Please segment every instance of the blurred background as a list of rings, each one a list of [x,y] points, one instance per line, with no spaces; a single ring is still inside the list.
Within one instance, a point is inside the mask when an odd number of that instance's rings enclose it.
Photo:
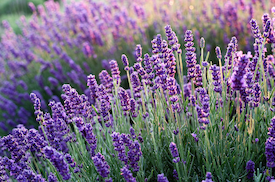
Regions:
[[[7,20],[16,33],[20,33],[20,29],[16,23],[17,23],[22,15],[26,15],[24,16],[28,19],[30,18],[32,14],[32,10],[31,10],[28,5],[30,1],[31,2],[36,6],[37,6],[44,3],[47,0],[1,0],[0,3],[0,21]],[[0,26],[0,34],[4,33],[3,32],[3,28],[4,27]],[[60,0],[56,0],[54,1],[58,1]]]

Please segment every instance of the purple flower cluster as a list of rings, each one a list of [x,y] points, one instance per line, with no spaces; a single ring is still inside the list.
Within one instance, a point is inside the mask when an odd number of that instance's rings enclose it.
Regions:
[[[129,111],[131,109],[130,104],[130,99],[128,93],[122,88],[120,88],[119,93],[118,92],[121,104],[122,110],[126,112],[127,111]]]
[[[75,118],[74,120],[78,129],[81,133],[82,135],[86,140],[90,146],[90,153],[92,157],[95,155],[95,151],[97,146],[97,140],[95,134],[93,132],[93,128],[91,124],[92,123],[86,123],[86,125],[81,117],[77,117],[79,118]]]
[[[174,157],[173,161],[174,163],[178,163],[180,160],[180,159],[177,147],[175,143],[171,142],[169,146],[173,159]]]
[[[69,180],[71,177],[71,175],[69,171],[69,165],[65,162],[65,158],[64,155],[63,155],[53,148],[48,146],[45,146],[43,150],[44,153],[46,158],[50,160],[50,162],[54,165],[56,169],[60,174],[63,178],[65,180]]]
[[[250,56],[249,54],[244,54],[240,56],[236,62],[233,69],[235,69],[234,70],[230,78],[231,88],[235,91],[239,91],[242,99],[246,104],[247,102],[246,98],[247,96],[246,90],[247,84],[245,79],[245,75],[247,71],[246,68],[248,64]]]
[[[141,147],[138,141],[137,140],[133,141],[131,139],[130,135],[120,134],[116,132],[112,132],[114,133],[111,135],[113,139],[113,144],[115,148],[115,149],[118,153],[118,158],[126,165],[132,168],[134,172],[140,171],[139,170],[139,168],[138,163],[142,154],[141,149]],[[132,136],[135,136],[133,128],[130,128],[130,132],[133,139],[136,138]],[[126,146],[128,148],[127,157],[126,154]]]
[[[195,48],[192,46],[194,45],[193,40],[193,35],[191,30],[187,30],[185,33],[185,37],[184,41],[187,43],[185,44],[186,50],[186,65],[188,69],[188,73],[187,74],[189,79],[191,79],[195,77],[195,66],[197,61],[196,60]]]
[[[102,176],[104,178],[108,177],[108,176],[110,172],[109,167],[110,169],[110,167],[105,160],[104,156],[100,153],[97,153],[96,155],[92,157],[92,159],[94,163],[95,167],[96,165],[97,170],[101,177]]]
[[[102,85],[104,85],[107,93],[111,93],[112,92],[113,84],[113,79],[106,70],[102,70],[99,74],[99,78]]]
[[[212,77],[213,81],[212,83],[214,86],[214,91],[221,94],[222,92],[221,78],[220,67],[216,65],[212,65],[210,68],[210,69],[212,72]]]
[[[111,108],[110,102],[110,98],[105,88],[101,83],[97,88],[97,92],[96,92],[99,104],[100,114],[102,114],[98,117],[99,121],[104,121],[107,127],[110,127],[112,124],[112,117],[110,113],[109,112]]]
[[[136,182],[136,180],[133,176],[133,175],[129,169],[128,170],[127,166],[123,166],[125,167],[121,168],[121,174],[124,178],[126,181],[127,182]]]
[[[269,133],[268,131],[269,138],[266,140],[265,145],[265,152],[267,163],[267,167],[273,168],[274,166],[275,168],[275,149],[274,151],[275,145],[275,118],[274,116],[271,120],[270,127],[268,129]]]
[[[200,128],[204,130],[205,129],[205,125],[209,124],[209,118],[208,120],[209,112],[210,108],[209,97],[205,88],[199,88],[198,91],[200,95],[199,96],[201,105],[200,107],[197,103],[196,108],[196,109],[198,116],[198,121],[200,125]]]
[[[157,182],[169,182],[167,178],[168,177],[165,177],[163,173],[162,174],[158,174],[157,178]]]
[[[115,60],[112,60],[109,62],[110,66],[113,80],[114,80],[116,81],[116,85],[119,86],[121,81],[120,78],[120,73],[118,65],[116,61]]]
[[[176,111],[180,111],[180,104],[178,102],[179,99],[177,93],[178,93],[177,90],[176,82],[175,78],[171,77],[170,76],[167,80],[167,89],[169,90],[170,100],[172,104],[171,105],[172,108],[174,112]]]
[[[253,179],[254,178],[253,174],[254,176],[255,168],[255,163],[251,160],[249,160],[246,164],[246,169],[248,174],[247,175],[248,180],[249,179]]]
[[[203,81],[202,78],[202,70],[200,65],[198,64],[196,64],[195,69],[195,79],[194,84],[198,87],[202,87],[203,83],[201,82]]]
[[[203,182],[213,182],[212,179],[212,174],[209,172],[207,172],[206,175],[206,179],[204,180],[201,181]]]

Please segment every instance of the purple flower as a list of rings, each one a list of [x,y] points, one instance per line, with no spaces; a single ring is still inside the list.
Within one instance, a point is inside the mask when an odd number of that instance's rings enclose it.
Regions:
[[[220,67],[216,65],[212,65],[210,68],[210,69],[212,72],[212,77],[213,81],[212,83],[214,86],[214,91],[221,94],[222,93],[221,78]]]
[[[106,70],[102,70],[99,74],[99,78],[102,85],[103,84],[105,87],[107,92],[110,93],[112,92],[113,84],[113,79]]]
[[[89,88],[90,92],[90,96],[93,102],[91,103],[94,103],[97,97],[96,94],[97,89],[98,85],[94,75],[88,75],[87,78],[87,85]]]
[[[193,40],[193,35],[191,30],[187,30],[185,33],[185,40],[183,40],[187,43],[185,44],[186,50],[186,58],[185,56],[186,61],[186,65],[188,69],[188,78],[191,79],[195,77],[195,71],[196,59],[195,48],[192,46],[194,45]]]
[[[250,56],[245,54],[240,57],[239,57],[238,61],[234,67],[234,69],[233,73],[230,78],[231,84],[231,88],[234,90],[239,90],[244,89],[248,86],[246,84],[244,75],[246,74],[246,67],[250,57],[248,57]]]
[[[234,125],[235,132],[236,130],[238,133],[239,130],[237,126],[238,125]]]
[[[157,182],[169,182],[167,178],[168,177],[165,177],[163,173],[162,174],[158,174],[157,178]]]
[[[197,134],[193,133],[191,134],[195,141],[198,142],[199,138],[198,139]]]
[[[198,63],[195,67],[195,85],[198,87],[202,87],[203,83],[202,82],[202,70],[200,65]]]
[[[179,132],[179,128],[175,129],[177,130],[173,130],[173,132],[176,136]]]
[[[178,45],[178,39],[174,31],[173,32],[170,25],[166,25],[168,26],[165,26],[165,30],[167,38],[169,42],[169,44],[172,48],[172,51],[179,51],[180,45],[179,43]]]
[[[136,182],[136,180],[133,176],[131,172],[127,167],[128,166],[123,166],[125,167],[121,168],[121,175],[123,176],[126,181],[127,182]]]
[[[121,60],[125,68],[124,68],[127,72],[129,69],[129,64],[127,56],[124,54],[121,56]]]
[[[209,172],[207,172],[206,175],[206,179],[204,180],[201,181],[203,182],[213,182],[212,179],[212,174]]]
[[[173,172],[173,177],[177,180],[179,180],[177,171],[174,169]]]
[[[110,65],[112,76],[113,79],[116,80],[116,83],[119,87],[120,83],[120,73],[118,65],[116,61],[115,60],[111,60],[109,63]]]
[[[220,47],[217,46],[215,50],[216,52],[217,58],[220,59],[222,58]]]
[[[198,142],[199,140],[199,138],[198,138],[196,133],[193,133],[191,134],[193,138],[194,136],[195,141]]]
[[[171,142],[169,146],[171,153],[173,158],[179,157],[179,155],[177,147],[175,143]]]
[[[119,133],[115,132],[112,132],[114,133],[110,136],[113,138],[113,142],[114,150],[116,150],[118,152],[118,156],[119,160],[123,161],[126,165],[128,161],[125,150],[125,147],[123,141]]]
[[[71,176],[69,169],[69,165],[65,162],[65,159],[63,155],[53,148],[48,146],[45,146],[43,150],[44,153],[46,158],[50,160],[53,165],[54,165],[56,169],[60,174],[63,178],[64,180],[68,180],[72,177]]]
[[[176,102],[179,100],[177,93],[177,89],[176,82],[175,78],[171,77],[169,77],[166,82],[167,89],[169,90],[170,100],[172,104],[172,108],[174,112],[180,109],[180,107],[179,103]]]
[[[133,127],[129,127],[131,128],[129,129],[132,139],[135,139],[136,137],[135,131]]]
[[[48,177],[48,182],[58,182],[58,180],[56,176],[51,172]]]
[[[261,36],[261,34],[259,28],[255,19],[251,19],[250,23],[252,32],[254,36],[254,38],[260,38]]]
[[[93,132],[93,128],[91,123],[88,123],[84,124],[83,119],[80,117],[76,118],[75,117],[75,121],[76,125],[84,138],[85,138],[88,143],[89,143],[90,147],[90,153],[92,157],[95,155],[95,151],[97,146],[97,141],[96,136]]]
[[[263,34],[265,38],[269,37],[270,33],[271,28],[270,30],[271,27],[271,25],[270,27],[271,23],[269,19],[266,23],[266,24],[264,28],[264,33]]]
[[[137,61],[140,62],[143,60],[141,59],[142,53],[142,48],[140,44],[136,45],[136,47],[135,54],[137,58]]]
[[[104,156],[100,153],[98,153],[93,157],[92,158],[92,159],[97,170],[101,177],[102,176],[104,178],[108,177],[109,173],[110,173],[109,168],[110,170],[110,167],[105,160]]]
[[[247,175],[248,180],[249,179],[253,179],[255,177],[253,177],[255,170],[255,163],[251,160],[249,160],[246,164],[246,170],[248,174]]]
[[[127,92],[122,88],[121,87],[118,93],[121,104],[122,110],[125,111],[129,111],[131,109],[130,104],[129,96]]]
[[[134,98],[130,98],[130,111],[132,115],[134,118],[137,117],[139,112],[138,112],[137,108],[137,104]]]
[[[258,107],[260,102],[261,96],[261,88],[259,84],[260,83],[255,83],[254,86],[254,102],[253,107]]]
[[[135,63],[133,67],[135,68],[135,69],[139,74],[144,81],[146,81],[147,80],[149,76],[146,72],[144,68],[142,67],[141,63],[137,62],[139,63]]]
[[[139,162],[141,155],[142,157],[141,147],[138,141],[137,140],[133,141],[135,142],[131,141],[129,147],[128,145],[129,150],[127,154],[128,155],[128,159],[130,163],[129,163],[131,168],[132,168],[134,172],[138,172],[140,167],[138,166],[138,162]]]
[[[140,92],[142,89],[140,80],[137,72],[134,71],[130,76],[131,78],[131,83],[133,87],[134,95],[135,99],[139,99],[141,97]]]
[[[270,136],[267,140],[265,144],[265,153],[267,162],[267,166],[272,168],[275,167],[275,149],[274,151],[275,143],[275,118],[274,116],[271,120],[270,127],[268,129],[268,135]]]

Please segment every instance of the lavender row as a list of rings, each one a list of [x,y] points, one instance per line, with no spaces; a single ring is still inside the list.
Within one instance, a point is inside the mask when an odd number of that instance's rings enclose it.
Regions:
[[[129,85],[126,89],[122,84],[122,76],[116,60],[109,61],[110,73],[103,69],[99,74],[99,83],[93,74],[87,75],[87,94],[82,94],[67,83],[62,86],[62,102],[52,101],[48,104],[51,114],[43,109],[43,102],[36,93],[31,93],[30,97],[34,107],[36,120],[40,125],[38,129],[27,129],[22,125],[17,126],[10,134],[0,139],[0,144],[3,155],[0,159],[2,165],[1,176],[2,180],[14,179],[21,181],[60,181],[64,180],[97,181],[192,181],[197,180],[208,181],[265,180],[270,181],[274,179],[274,173],[271,169],[275,167],[274,134],[274,108],[275,104],[274,87],[274,55],[268,55],[267,49],[275,35],[274,22],[268,14],[263,14],[263,31],[260,30],[256,20],[252,19],[250,24],[254,39],[254,51],[246,53],[238,49],[238,38],[232,37],[229,43],[226,54],[222,56],[220,47],[216,47],[217,66],[203,54],[207,42],[202,37],[200,47],[201,59],[197,59],[193,33],[190,29],[185,32],[184,38],[185,42],[184,49],[187,73],[184,77],[183,50],[176,34],[169,25],[164,27],[167,40],[159,34],[151,41],[152,47],[151,53],[146,53],[141,45],[137,45],[135,50],[136,62],[131,66],[126,54],[121,56]]]
[[[22,35],[15,35],[8,22],[4,21],[5,32],[2,36],[1,43],[0,63],[2,79],[1,84],[1,130],[5,133],[18,124],[23,124],[29,127],[36,124],[30,121],[34,119],[30,110],[31,104],[28,97],[28,92],[35,92],[41,100],[43,110],[49,109],[46,103],[53,100],[57,102],[60,101],[61,87],[62,83],[70,83],[82,93],[88,92],[85,87],[86,75],[92,73],[97,76],[102,67],[110,72],[109,60],[113,59],[119,60],[121,54],[127,53],[131,65],[139,57],[132,52],[136,44],[141,44],[145,52],[152,51],[148,44],[149,40],[153,39],[151,32],[158,33],[164,33],[161,28],[167,24],[171,24],[178,36],[178,41],[184,45],[184,34],[188,27],[194,27],[194,46],[198,48],[200,37],[204,36],[206,40],[205,49],[212,53],[216,45],[224,45],[223,50],[232,36],[236,36],[239,41],[239,47],[243,50],[251,50],[253,41],[249,24],[250,19],[255,15],[270,11],[270,6],[274,1],[253,1],[249,2],[241,1],[229,1],[224,4],[214,0],[210,3],[203,1],[204,7],[192,1],[181,0],[177,1],[119,1],[111,0],[105,3],[90,0],[88,1],[66,2],[62,5],[50,0],[45,3],[45,7],[41,5],[36,8],[31,2],[29,5],[33,12],[32,17],[28,20],[22,16],[19,25],[22,31]],[[125,72],[122,72],[122,84],[127,85]],[[274,42],[274,38],[270,37],[267,41]],[[190,63],[183,63],[185,72],[185,65]],[[174,74],[173,67],[170,74]],[[196,51],[197,57],[199,57],[198,51]],[[211,38],[215,36],[215,41]]]

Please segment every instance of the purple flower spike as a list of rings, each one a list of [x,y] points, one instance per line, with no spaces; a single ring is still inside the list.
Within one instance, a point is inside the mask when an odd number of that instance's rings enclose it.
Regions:
[[[97,170],[101,177],[102,176],[104,178],[108,177],[108,176],[110,172],[110,167],[105,160],[104,156],[100,153],[98,153],[93,157],[92,158],[92,159]]]
[[[171,142],[169,146],[171,153],[173,157],[174,158],[179,157],[179,155],[177,147],[175,143],[173,142]]]
[[[203,182],[213,182],[212,179],[212,174],[209,172],[207,172],[206,175],[206,179],[204,180],[201,181]]]
[[[138,60],[139,57],[140,59],[142,55],[142,48],[140,44],[138,44],[137,46],[136,44],[136,49],[135,54]],[[140,62],[139,60],[138,62]]]
[[[220,47],[216,47],[215,51],[216,51],[217,58],[220,59],[222,58]]]
[[[111,60],[109,63],[110,65],[112,76],[115,81],[116,79],[116,83],[119,87],[120,83],[120,73],[118,65],[116,61],[115,60]]]
[[[99,78],[101,83],[105,86],[107,92],[110,93],[112,92],[113,84],[113,79],[106,70],[102,70],[99,74]]]
[[[261,36],[261,34],[259,28],[255,19],[252,19],[250,22],[252,32],[254,36],[254,38],[258,38],[258,40]]]
[[[58,180],[56,176],[52,173],[50,173],[48,177],[48,182],[58,182]]]
[[[121,87],[118,93],[121,104],[122,110],[125,111],[129,111],[131,109],[130,105],[130,101],[129,98],[130,98],[127,92],[122,88]]]
[[[266,23],[265,27],[264,28],[264,33],[263,34],[265,38],[268,38],[270,33],[271,27],[271,23],[269,19]]]
[[[91,100],[92,100],[92,103],[95,103],[96,97],[97,99],[96,93],[98,85],[94,75],[88,75],[87,78],[87,86],[89,87]]]
[[[186,58],[185,56],[186,61],[186,65],[188,69],[188,78],[191,79],[195,77],[195,66],[197,61],[196,60],[195,48],[192,46],[194,45],[193,40],[193,35],[191,30],[187,30],[185,33],[185,37],[184,41],[186,42],[185,47],[187,48],[185,48],[187,52],[186,53]]]
[[[246,84],[244,75],[246,74],[246,67],[249,61],[249,55],[244,55],[246,54],[240,56],[237,62],[232,75],[230,79],[231,83],[231,86],[233,90],[239,90],[239,91],[246,88],[247,86]]]
[[[212,65],[210,68],[210,69],[212,72],[212,77],[213,81],[212,83],[214,86],[214,91],[221,94],[222,92],[221,78],[220,67],[216,65]]]
[[[127,56],[124,54],[121,56],[121,60],[124,66],[126,71],[127,71],[128,68],[129,70],[129,64]]]
[[[167,178],[168,177],[165,177],[163,173],[162,174],[158,174],[157,178],[158,176],[157,181],[158,182],[169,182]]]
[[[174,169],[173,172],[173,177],[177,180],[179,180],[177,171]]]
[[[246,164],[246,169],[248,174],[247,175],[248,180],[249,179],[253,179],[253,177],[255,170],[255,163],[251,160],[249,160]]]
[[[50,160],[51,162],[52,163],[63,178],[65,180],[69,180],[71,178],[71,174],[70,173],[68,164],[65,161],[65,160],[64,156],[53,148],[48,146],[45,146],[43,150],[44,153],[46,158]]]
[[[191,136],[195,138],[194,139],[197,143],[199,141],[199,137],[198,139],[197,134],[193,133],[190,135],[193,135]]]
[[[133,176],[131,172],[127,167],[128,166],[124,166],[121,170],[121,174],[124,178],[126,181],[127,182],[136,182],[136,180]]]

